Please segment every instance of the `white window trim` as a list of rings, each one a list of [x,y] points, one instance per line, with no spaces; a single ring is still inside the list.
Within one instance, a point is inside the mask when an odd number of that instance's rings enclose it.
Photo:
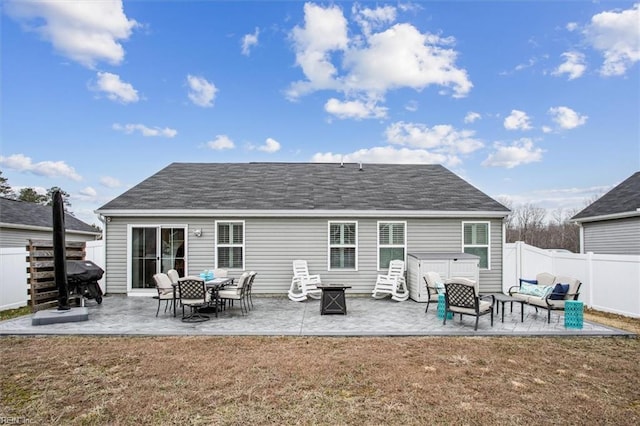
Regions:
[[[491,270],[491,221],[463,221],[461,231],[462,232],[461,236],[462,248],[462,252],[464,252],[465,247],[472,247],[487,248],[487,268],[478,267],[481,270]],[[466,224],[487,224],[487,232],[488,232],[486,245],[482,244],[465,244],[464,239],[464,229]]]
[[[183,228],[185,233],[185,253],[184,257],[185,267],[185,272],[188,271],[188,262],[189,226],[186,224],[148,224],[146,223],[134,224],[128,223],[127,228],[126,257],[126,264],[127,296],[142,296],[157,295],[157,291],[155,288],[149,289],[136,289],[132,288],[132,249],[131,245],[132,231],[133,228],[156,228],[156,239],[160,239],[158,234],[162,228]],[[159,250],[155,256],[160,257]]]
[[[245,269],[246,255],[246,225],[244,220],[216,220],[214,226],[214,248],[215,264],[215,268],[219,268],[218,261],[218,247],[242,247],[242,257],[243,261],[241,270],[244,271]],[[219,244],[217,236],[218,234],[218,224],[242,224],[242,244]],[[225,267],[225,269],[238,270],[238,268],[229,268]]]
[[[358,271],[358,252],[359,240],[358,221],[352,220],[345,220],[341,221],[328,221],[327,228],[327,270],[329,271],[333,270],[340,271]],[[356,239],[354,245],[331,245],[331,235],[330,231],[333,224],[355,224]],[[331,268],[331,247],[338,248],[348,248],[352,247],[355,248],[355,269],[343,268]]]
[[[408,233],[407,222],[405,221],[382,220],[377,222],[376,228],[377,230],[377,236],[376,240],[377,244],[377,259],[376,263],[378,272],[383,270],[380,267],[380,248],[404,248],[404,260],[406,265],[407,253],[407,239]],[[390,244],[380,245],[380,224],[404,224],[404,245],[394,244]]]

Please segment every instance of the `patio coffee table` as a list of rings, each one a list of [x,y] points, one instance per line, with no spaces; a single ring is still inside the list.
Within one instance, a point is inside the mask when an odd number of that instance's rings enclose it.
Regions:
[[[322,290],[322,293],[320,307],[320,311],[321,315],[330,314],[339,314],[346,315],[347,311],[345,296],[345,289],[352,288],[350,286],[339,284],[327,284],[325,285],[318,285],[317,288]]]
[[[495,301],[500,303],[496,303],[496,313],[499,313],[501,303],[502,307],[502,311],[501,320],[504,324],[504,311],[506,302],[511,302],[511,313],[513,309],[513,302],[517,302],[521,304],[521,323],[524,319],[524,301],[516,299],[511,296],[501,293],[491,293],[494,297]]]

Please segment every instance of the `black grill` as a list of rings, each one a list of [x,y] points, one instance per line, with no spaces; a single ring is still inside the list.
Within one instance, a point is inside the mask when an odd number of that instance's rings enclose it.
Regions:
[[[98,280],[102,278],[104,272],[101,268],[91,261],[85,260],[67,260],[66,265],[67,279],[70,291],[89,299],[95,299],[99,305],[102,301],[102,292],[98,284]]]

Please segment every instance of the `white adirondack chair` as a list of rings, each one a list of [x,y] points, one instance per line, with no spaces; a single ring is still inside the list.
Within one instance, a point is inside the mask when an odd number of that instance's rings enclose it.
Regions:
[[[289,298],[294,301],[303,301],[310,297],[318,300],[321,296],[321,290],[315,287],[322,282],[319,275],[309,275],[308,266],[306,260],[293,260],[293,276],[290,289],[288,293]]]
[[[392,260],[389,265],[389,269],[387,275],[378,275],[376,283],[372,293],[373,298],[380,299],[390,295],[393,300],[400,301],[406,301],[409,297],[409,292],[407,288],[404,276],[405,268],[405,262],[401,260]]]

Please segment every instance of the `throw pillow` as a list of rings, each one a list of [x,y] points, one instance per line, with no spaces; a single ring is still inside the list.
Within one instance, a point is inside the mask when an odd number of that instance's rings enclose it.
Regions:
[[[519,293],[521,294],[533,296],[543,298],[552,290],[552,286],[543,286],[532,284],[525,283],[523,282],[520,287]]]
[[[566,296],[569,290],[570,285],[568,284],[560,284],[560,283],[555,285],[551,294],[548,299],[557,300],[563,300]]]

